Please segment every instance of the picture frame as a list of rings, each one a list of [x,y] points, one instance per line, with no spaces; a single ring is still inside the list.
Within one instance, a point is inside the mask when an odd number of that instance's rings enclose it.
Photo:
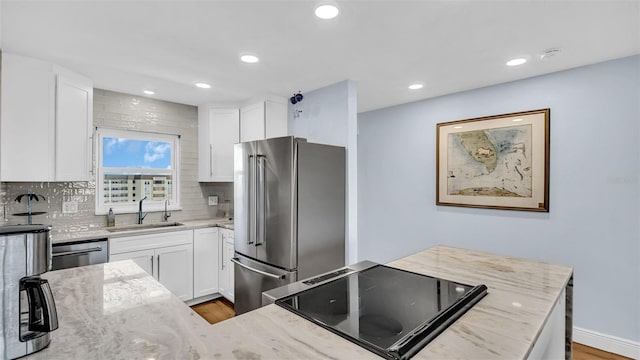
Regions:
[[[462,120],[436,124],[436,205],[545,212],[549,212],[549,166],[550,108]]]

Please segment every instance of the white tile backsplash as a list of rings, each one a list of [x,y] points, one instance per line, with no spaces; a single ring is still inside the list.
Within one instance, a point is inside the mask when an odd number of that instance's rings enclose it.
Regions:
[[[197,107],[98,89],[94,89],[94,126],[118,129],[126,129],[180,135],[180,147],[181,165],[180,174],[182,211],[172,211],[171,220],[176,221],[224,216],[224,205],[209,206],[206,199],[211,195],[217,195],[223,205],[227,199],[233,207],[233,183],[198,183],[197,178],[198,171],[197,122]],[[46,201],[33,201],[33,211],[46,211],[46,214],[33,216],[33,222],[51,224],[56,232],[69,232],[93,229],[106,226],[106,215],[95,216],[95,180],[87,182],[17,183],[0,183],[0,199],[6,211],[6,219],[0,219],[5,224],[13,224],[26,223],[26,217],[13,216],[12,214],[27,211],[24,199],[21,204],[14,201],[17,195],[31,191],[45,196]],[[63,214],[61,205],[65,201],[74,201],[78,203],[78,212],[73,214]],[[138,218],[136,214],[116,215],[116,224],[134,224]],[[160,221],[162,212],[149,213],[145,221],[149,223]]]

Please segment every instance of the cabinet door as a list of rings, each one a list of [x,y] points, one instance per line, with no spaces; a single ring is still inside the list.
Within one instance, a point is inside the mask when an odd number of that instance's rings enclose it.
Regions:
[[[91,81],[56,67],[56,117],[55,126],[56,130],[55,165],[55,181],[87,181],[91,179],[92,165],[92,137],[93,90]]]
[[[132,260],[139,266],[144,270],[151,275],[155,277],[154,272],[154,262],[155,254],[154,250],[141,250],[143,251],[138,251],[122,253],[109,256],[109,262],[113,262],[123,260]]]
[[[158,281],[181,300],[186,301],[193,298],[193,244],[159,248],[155,250],[156,258],[157,277]]]
[[[227,270],[227,287],[225,296],[229,301],[234,302],[234,264],[230,261],[234,256],[234,246],[232,242],[225,242],[224,245],[225,259],[226,263],[225,267]]]
[[[270,138],[287,136],[288,134],[287,108],[286,99],[284,103],[269,100],[265,102],[265,137]]]
[[[210,166],[212,170],[212,181],[217,181],[234,182],[234,144],[239,142],[239,109],[211,109],[210,114],[210,137],[212,146],[212,160]]]
[[[52,64],[31,58],[6,53],[2,53],[1,109],[0,136],[0,177],[2,181],[52,181],[54,174],[54,78]]]
[[[219,249],[219,293],[228,299],[229,285],[229,272],[233,270],[233,266],[229,266],[228,264],[230,261],[226,252],[223,229],[221,229],[219,235],[218,247]]]
[[[261,140],[265,138],[265,105],[264,101],[259,103],[241,108],[240,117],[240,141],[244,142],[257,140]]]
[[[210,136],[209,121],[210,123],[209,114],[210,108],[206,106],[199,106],[198,109],[198,181],[203,182],[211,181],[213,171],[211,158],[213,149]]]
[[[201,182],[233,182],[234,163],[233,144],[240,142],[240,120],[239,109],[213,108],[206,106],[199,106],[198,111],[199,166],[198,179]]]
[[[219,250],[218,246],[219,242],[218,228],[207,228],[205,229],[198,229],[194,230],[194,238],[193,249],[194,253],[193,276],[194,290],[193,288],[194,298],[205,296],[218,292],[219,284],[218,274],[219,262]]]

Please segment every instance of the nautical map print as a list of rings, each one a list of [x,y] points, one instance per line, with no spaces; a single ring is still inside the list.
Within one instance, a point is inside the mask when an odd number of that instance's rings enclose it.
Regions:
[[[532,197],[531,125],[518,126],[454,133],[448,135],[448,175],[448,186],[447,190],[449,195],[505,197]]]

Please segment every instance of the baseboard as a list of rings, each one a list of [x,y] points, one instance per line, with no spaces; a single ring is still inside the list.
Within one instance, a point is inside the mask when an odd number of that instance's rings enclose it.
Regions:
[[[634,341],[613,336],[577,327],[573,327],[573,341],[585,345],[606,351],[635,359],[640,359],[640,343]]]
[[[192,306],[218,298],[222,297],[222,295],[218,293],[213,293],[215,294],[200,297],[185,302],[188,306]]]

